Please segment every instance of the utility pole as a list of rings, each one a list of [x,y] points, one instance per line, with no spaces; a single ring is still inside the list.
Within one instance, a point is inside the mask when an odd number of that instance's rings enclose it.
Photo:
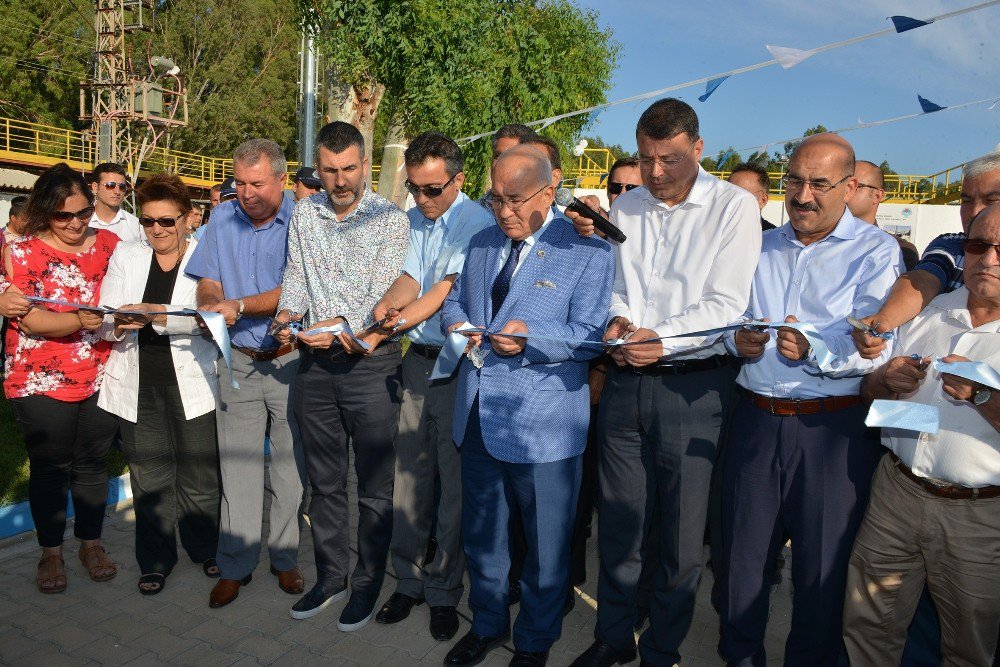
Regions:
[[[317,55],[315,45],[314,36],[309,26],[304,26],[300,59],[299,142],[299,163],[303,166],[315,166],[316,104],[317,76]]]

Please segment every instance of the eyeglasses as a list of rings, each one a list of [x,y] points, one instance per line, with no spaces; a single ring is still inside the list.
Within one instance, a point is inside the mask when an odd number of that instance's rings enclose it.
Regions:
[[[789,192],[802,190],[807,184],[814,193],[824,194],[829,192],[853,176],[848,174],[837,182],[832,184],[826,181],[820,181],[806,180],[785,174],[781,179],[781,183],[785,190]]]
[[[441,195],[444,191],[454,180],[458,176],[458,171],[446,183],[441,186],[418,186],[414,184],[408,179],[404,182],[404,186],[410,194],[416,197],[419,192],[429,198],[435,198]]]
[[[102,184],[102,186],[108,190],[112,190],[119,189],[124,192],[130,191],[131,187],[129,183],[125,181],[119,182],[109,181]]]
[[[877,186],[871,185],[859,182],[858,184],[858,188],[869,188],[875,190],[881,190],[884,188]]]
[[[141,226],[149,228],[158,223],[161,227],[166,228],[174,227],[184,216],[172,217],[166,217],[154,218],[147,216],[140,216],[138,220]]]
[[[678,165],[686,159],[691,150],[697,142],[696,139],[681,156],[667,158],[661,157],[657,158],[647,157],[638,157],[636,161],[641,169],[647,170],[652,168],[654,164],[658,164],[662,169],[669,170]]]
[[[620,195],[623,191],[627,192],[641,186],[638,184],[628,184],[616,182],[610,182],[607,189],[609,194]]]
[[[550,186],[551,185],[545,185],[530,196],[522,199],[504,199],[492,193],[486,196],[486,201],[492,206],[500,210],[506,205],[512,212],[517,212],[530,200]]]
[[[979,255],[987,253],[991,249],[993,249],[1000,253],[1000,244],[992,244],[986,241],[977,239],[965,239],[962,246],[965,253]]]
[[[89,221],[95,211],[93,205],[75,212],[67,211],[55,211],[51,213],[51,218],[56,221],[62,223],[67,223],[73,220],[74,218],[83,221]]]

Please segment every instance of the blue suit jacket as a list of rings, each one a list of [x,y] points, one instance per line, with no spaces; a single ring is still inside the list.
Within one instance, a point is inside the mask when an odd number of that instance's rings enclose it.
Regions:
[[[614,277],[614,254],[608,243],[595,237],[581,238],[566,219],[556,216],[539,237],[512,280],[510,290],[496,318],[492,318],[491,288],[499,270],[499,255],[510,239],[495,225],[473,236],[465,267],[443,306],[442,327],[466,321],[498,332],[510,320],[521,320],[528,326],[529,338],[522,354],[511,356],[494,354],[487,338],[482,345],[488,351],[483,368],[478,371],[466,357],[459,366],[453,438],[460,447],[464,438],[469,414],[478,393],[483,440],[489,453],[498,460],[514,463],[541,463],[561,460],[583,453],[589,420],[588,360],[601,353],[599,346],[574,346],[530,338],[531,333],[581,340],[601,341],[607,320]]]

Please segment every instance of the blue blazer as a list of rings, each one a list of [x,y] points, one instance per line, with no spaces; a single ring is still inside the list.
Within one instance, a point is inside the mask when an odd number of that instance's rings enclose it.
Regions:
[[[507,357],[493,352],[487,338],[482,345],[487,352],[483,369],[478,369],[464,356],[458,370],[453,438],[461,447],[471,409],[478,394],[482,435],[487,451],[498,460],[514,463],[545,463],[580,455],[585,447],[589,416],[588,361],[601,353],[599,346],[576,346],[530,338],[531,333],[577,340],[602,341],[614,279],[614,255],[609,243],[595,237],[581,238],[567,219],[556,216],[545,229],[512,279],[508,295],[494,321],[492,314],[491,289],[500,268],[499,255],[509,240],[496,224],[474,235],[463,271],[443,305],[442,328],[466,321],[498,332],[510,320],[522,320],[530,333],[523,353]]]

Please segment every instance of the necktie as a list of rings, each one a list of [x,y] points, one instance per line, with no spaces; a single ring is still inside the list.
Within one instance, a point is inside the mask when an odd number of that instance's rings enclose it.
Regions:
[[[519,255],[526,241],[522,240],[520,241],[512,241],[511,250],[508,257],[493,284],[492,289],[492,315],[495,318],[503,303],[509,291],[511,279],[518,264]]]

